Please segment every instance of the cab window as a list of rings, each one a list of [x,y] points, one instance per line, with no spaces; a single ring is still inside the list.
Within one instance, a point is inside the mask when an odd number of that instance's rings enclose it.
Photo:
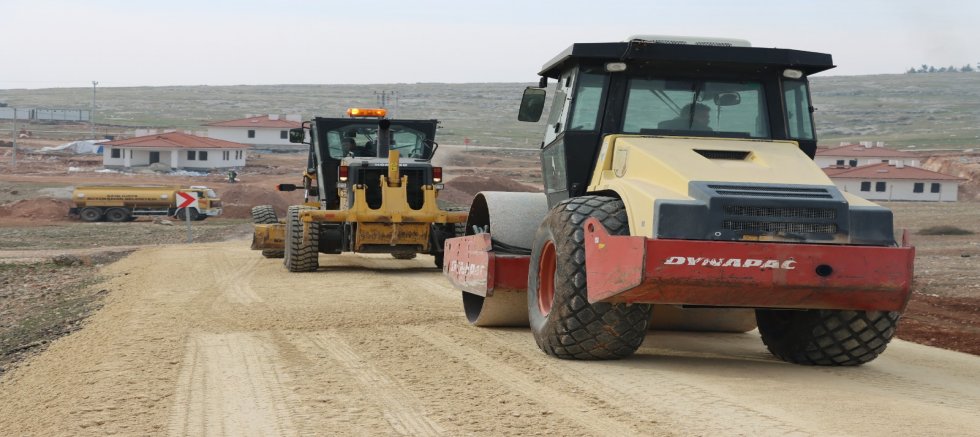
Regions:
[[[701,135],[754,138],[770,138],[770,133],[763,85],[759,82],[743,82],[704,80],[675,80],[656,78],[632,78],[629,84],[623,128],[624,133],[672,135]]]
[[[811,113],[811,108],[806,82],[797,80],[784,80],[783,85],[784,90],[783,94],[786,113],[787,127],[788,134],[790,138],[806,140],[814,140],[813,123]]]
[[[589,73],[583,73],[579,75],[575,91],[574,106],[569,122],[569,130],[582,131],[591,131],[596,129],[602,94],[606,76],[601,74]]]

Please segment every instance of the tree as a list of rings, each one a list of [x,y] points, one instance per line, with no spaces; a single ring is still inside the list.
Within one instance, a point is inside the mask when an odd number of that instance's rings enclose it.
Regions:
[[[911,67],[907,72],[906,70],[906,74],[912,74],[917,73],[915,67]]]
[[[928,72],[931,73],[936,73],[937,71],[937,69],[933,66],[929,66],[929,68]]]

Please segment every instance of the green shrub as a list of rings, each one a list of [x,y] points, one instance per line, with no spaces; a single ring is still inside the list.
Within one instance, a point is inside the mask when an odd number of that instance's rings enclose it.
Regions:
[[[975,232],[949,225],[941,225],[921,229],[916,233],[919,235],[971,235]]]

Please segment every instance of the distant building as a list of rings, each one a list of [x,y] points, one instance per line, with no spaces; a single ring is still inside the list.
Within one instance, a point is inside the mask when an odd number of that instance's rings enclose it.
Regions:
[[[845,167],[831,167],[823,169],[840,190],[854,194],[869,200],[900,201],[957,201],[958,185],[964,179],[915,167],[898,164],[879,163],[855,168]]]
[[[301,127],[301,116],[297,114],[282,116],[275,114],[256,116],[240,119],[215,122],[207,124],[207,137],[245,144],[258,146],[279,145],[290,145],[288,134],[289,129]]]
[[[157,163],[168,165],[173,169],[206,170],[244,167],[246,163],[246,145],[238,143],[175,132],[142,136],[102,143],[104,167],[109,168],[126,168],[148,166]]]
[[[814,160],[821,168],[832,167],[858,167],[882,163],[899,164],[912,167],[920,167],[919,156],[913,153],[885,148],[883,142],[869,142],[858,144],[848,144],[829,149],[817,149]]]

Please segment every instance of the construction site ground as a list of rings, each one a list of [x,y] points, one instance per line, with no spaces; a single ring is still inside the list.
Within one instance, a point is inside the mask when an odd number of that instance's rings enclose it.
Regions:
[[[917,250],[915,293],[900,326],[898,337],[881,358],[861,368],[833,369],[788,365],[769,356],[755,331],[745,334],[651,333],[635,357],[615,362],[571,362],[549,358],[538,350],[527,328],[483,329],[466,325],[459,297],[426,255],[406,262],[383,255],[321,255],[319,272],[294,275],[248,248],[248,210],[256,204],[274,204],[281,214],[300,194],[273,192],[275,182],[296,183],[305,158],[293,154],[254,157],[232,185],[220,173],[207,176],[101,173],[99,158],[28,156],[0,172],[0,400],[0,435],[288,435],[311,434],[350,435],[697,435],[720,434],[803,435],[972,435],[980,426],[976,410],[980,397],[980,221],[976,220],[976,203],[890,203],[898,228],[908,228]],[[192,224],[194,244],[186,244],[187,232],[182,222],[82,223],[66,218],[71,185],[124,184],[208,185],[220,193],[227,211],[223,217]],[[464,205],[474,190],[535,189],[540,176],[532,151],[480,152],[444,146],[440,162],[457,180],[448,182],[445,197]],[[975,232],[971,235],[916,235],[918,229],[947,224]]]

